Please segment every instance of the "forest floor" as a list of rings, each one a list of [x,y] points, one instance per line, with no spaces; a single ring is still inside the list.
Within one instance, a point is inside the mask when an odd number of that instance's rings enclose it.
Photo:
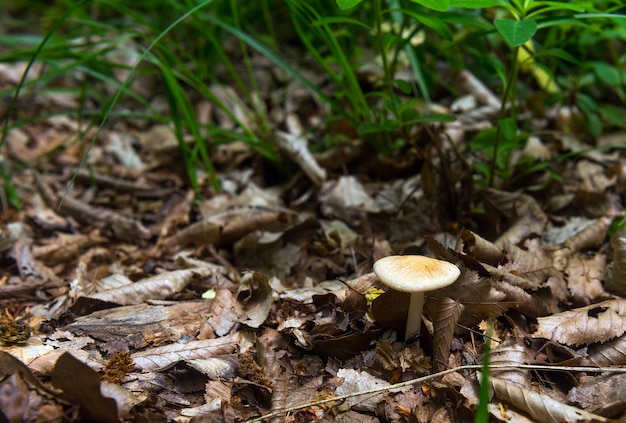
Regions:
[[[466,150],[465,142],[479,129],[492,124],[493,115],[460,111],[457,122],[416,127],[410,137],[413,143],[388,159],[358,139],[348,122],[337,121],[332,128],[348,141],[315,153],[308,148],[316,140],[307,129],[324,118],[325,108],[296,82],[283,85],[283,102],[269,102],[282,96],[262,91],[276,130],[273,145],[285,158],[277,164],[262,158],[241,141],[213,147],[211,152],[221,190],[213,189],[205,173],[198,172],[199,192],[190,187],[174,130],[168,125],[112,116],[99,134],[80,118],[63,112],[78,107],[79,97],[25,92],[15,109],[21,120],[50,115],[10,130],[1,154],[23,206],[15,209],[4,200],[0,236],[0,408],[6,421],[261,421],[349,421],[472,422],[479,406],[479,371],[489,346],[490,382],[490,421],[605,421],[624,418],[626,407],[626,299],[626,236],[610,227],[623,216],[626,133],[614,132],[590,141],[563,130],[576,115],[564,108],[533,118],[535,130],[525,149],[511,156],[514,163],[525,158],[544,165],[520,178],[497,182],[498,190],[479,182],[473,163],[485,159],[480,152]],[[391,254],[425,254],[456,264],[462,274],[452,286],[427,293],[421,337],[404,342],[408,295],[387,289],[372,272],[373,262]],[[204,100],[197,100],[197,119],[231,128],[234,123]],[[18,83],[24,64],[0,67],[0,86],[5,89]],[[214,86],[240,117],[248,112],[232,90]],[[164,107],[163,97],[154,96],[153,107]],[[8,103],[2,103],[0,113],[6,120]],[[299,147],[294,154],[280,145]]]

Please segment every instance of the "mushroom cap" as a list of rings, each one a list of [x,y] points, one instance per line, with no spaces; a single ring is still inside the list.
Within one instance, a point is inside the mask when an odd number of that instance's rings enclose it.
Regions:
[[[397,255],[382,258],[375,262],[373,268],[374,272],[380,281],[395,290],[403,292],[412,292],[429,291],[448,286],[457,280],[460,275],[460,269],[455,265],[449,262],[423,256],[415,255]]]

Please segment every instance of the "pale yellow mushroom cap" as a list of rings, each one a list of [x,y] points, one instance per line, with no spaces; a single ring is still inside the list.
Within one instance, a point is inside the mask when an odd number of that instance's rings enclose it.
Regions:
[[[457,280],[460,275],[460,269],[455,265],[449,262],[417,255],[390,256],[380,259],[374,263],[373,269],[378,279],[392,289],[403,292],[410,292],[430,291],[445,287],[450,285]]]

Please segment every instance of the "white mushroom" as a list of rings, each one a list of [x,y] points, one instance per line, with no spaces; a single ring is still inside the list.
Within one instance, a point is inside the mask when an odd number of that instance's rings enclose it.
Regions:
[[[410,293],[410,300],[405,335],[406,341],[420,332],[424,299],[424,292],[435,290],[450,285],[456,281],[460,275],[460,268],[449,262],[418,255],[406,255],[404,256],[390,256],[380,259],[374,263],[373,270],[379,280],[392,289]]]

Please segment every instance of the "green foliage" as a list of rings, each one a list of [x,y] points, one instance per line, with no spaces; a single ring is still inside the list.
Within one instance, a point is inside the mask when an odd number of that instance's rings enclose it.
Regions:
[[[1,144],[10,128],[22,125],[31,118],[15,115],[15,105],[23,89],[46,91],[59,89],[58,78],[74,78],[83,99],[102,105],[98,111],[82,109],[67,112],[91,120],[91,124],[101,129],[110,116],[132,115],[116,108],[121,99],[140,106],[143,112],[132,116],[159,122],[173,123],[191,182],[198,189],[197,168],[204,170],[215,187],[217,182],[211,159],[212,146],[241,139],[260,154],[277,163],[279,154],[269,141],[275,128],[258,99],[259,88],[251,62],[253,49],[273,62],[282,72],[299,81],[330,107],[330,121],[340,119],[349,122],[361,137],[383,154],[391,155],[412,142],[409,133],[416,124],[451,121],[452,115],[424,113],[420,102],[430,103],[432,94],[450,89],[440,75],[441,62],[454,71],[467,68],[498,91],[502,102],[496,126],[477,135],[466,146],[487,155],[484,162],[475,166],[484,185],[503,184],[513,177],[511,153],[522,147],[527,137],[517,117],[524,94],[518,87],[535,83],[539,88],[539,103],[568,105],[583,113],[590,135],[597,135],[607,127],[626,128],[622,106],[626,101],[625,53],[615,43],[626,41],[626,18],[622,2],[615,0],[565,2],[523,0],[293,0],[260,2],[169,0],[141,0],[131,3],[120,0],[81,1],[56,0],[38,15],[37,25],[43,29],[44,35],[26,33],[33,20],[12,23],[17,30],[0,38],[0,62],[38,62],[46,65],[46,71],[36,79],[27,79],[28,68],[17,88],[0,91],[0,99],[11,99],[8,118],[3,124]],[[308,78],[281,49],[285,42],[305,50],[336,89],[331,97]],[[150,99],[132,90],[132,82],[143,75],[158,76],[170,107],[166,116],[150,107]],[[192,106],[197,94],[217,106],[237,125],[233,131],[197,122]],[[212,92],[210,84],[228,84],[245,104],[251,116],[238,116]],[[131,67],[108,59],[110,51],[125,43],[137,48],[139,61]],[[363,82],[361,65],[372,61],[364,54],[372,50],[381,64],[382,76],[372,87]],[[8,3],[9,9],[37,10],[37,0]],[[7,197],[11,198],[9,172],[4,163],[0,169]],[[118,91],[111,99],[101,87],[114,85]],[[127,79],[121,82],[115,77],[115,71],[129,71]],[[410,78],[398,78],[398,70],[410,72]],[[192,137],[191,145],[183,140]]]

